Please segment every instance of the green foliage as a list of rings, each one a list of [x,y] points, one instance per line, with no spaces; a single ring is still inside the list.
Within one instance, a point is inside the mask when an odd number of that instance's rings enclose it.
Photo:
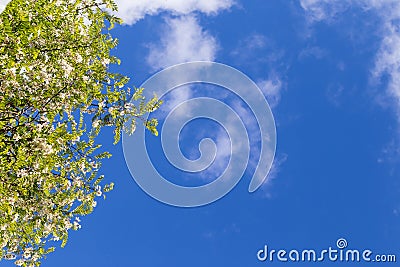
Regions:
[[[13,259],[18,266],[39,266],[41,258],[54,250],[52,243],[60,240],[62,247],[66,245],[69,231],[81,228],[79,217],[91,213],[96,205],[96,199],[113,189],[113,183],[101,187],[104,176],[98,174],[102,159],[112,156],[107,152],[97,153],[99,146],[94,140],[104,126],[114,127],[115,143],[119,142],[121,130],[133,133],[137,122],[143,123],[153,134],[157,135],[157,119],[144,120],[145,115],[157,109],[161,103],[156,96],[148,100],[142,96],[142,88],[135,88],[132,93],[126,86],[129,79],[123,75],[109,72],[109,64],[119,64],[120,60],[110,54],[110,50],[117,45],[117,40],[110,35],[109,30],[121,20],[107,12],[106,8],[115,10],[117,5],[111,0],[12,0],[0,17],[0,258]],[[91,121],[90,125],[85,125],[85,121]]]

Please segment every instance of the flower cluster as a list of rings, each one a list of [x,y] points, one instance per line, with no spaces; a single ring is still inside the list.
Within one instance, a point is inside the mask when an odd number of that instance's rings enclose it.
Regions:
[[[104,177],[99,174],[102,160],[110,156],[107,152],[97,153],[99,146],[95,140],[103,126],[115,127],[115,143],[119,141],[121,130],[134,133],[136,121],[142,121],[151,132],[157,135],[157,121],[143,119],[147,113],[154,111],[162,103],[155,97],[147,101],[142,96],[142,89],[135,89],[132,93],[126,86],[129,79],[123,75],[109,72],[109,65],[119,63],[118,59],[110,55],[110,50],[117,45],[117,40],[111,37],[105,26],[121,22],[104,10],[117,8],[111,0],[12,0],[0,16],[0,240],[0,258],[14,260],[17,266],[39,266],[41,258],[54,250],[51,243],[60,241],[62,247],[67,243],[69,231],[81,228],[80,216],[90,214],[97,205],[96,199],[113,189],[113,184],[101,185]]]

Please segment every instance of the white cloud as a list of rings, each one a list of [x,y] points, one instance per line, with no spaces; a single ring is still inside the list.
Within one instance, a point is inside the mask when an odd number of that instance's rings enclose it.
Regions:
[[[311,46],[313,47],[308,47],[302,50],[299,55],[299,59],[304,59],[309,57],[313,57],[319,60],[327,56],[328,55],[328,51],[320,47],[316,46]]]
[[[265,95],[271,108],[275,108],[279,103],[281,98],[281,93],[283,86],[281,79],[277,76],[275,75],[271,75],[269,79],[259,81],[257,84],[262,91],[264,95]]]
[[[257,33],[252,33],[245,38],[239,41],[237,46],[231,53],[232,57],[238,64],[246,66],[246,69],[253,68],[260,65],[274,65],[281,64],[283,58],[285,53],[284,50],[277,46],[273,39],[267,37],[267,36]]]
[[[300,0],[300,4],[303,9],[307,12],[308,17],[311,21],[315,21],[330,20],[338,14],[342,12],[348,8],[352,0]]]
[[[164,99],[165,103],[160,107],[161,111],[165,112],[167,114],[173,109],[179,105],[180,104],[192,98],[193,93],[190,85],[184,85],[186,86],[181,86],[181,87],[171,91],[168,95],[167,93],[166,99]],[[191,107],[187,105],[185,108],[177,109],[180,110],[174,114],[177,116],[182,117],[186,117],[191,116]]]
[[[159,69],[179,63],[198,60],[213,61],[215,57],[218,47],[216,39],[200,26],[197,18],[193,15],[189,15],[175,18],[166,18],[166,24],[164,27],[159,43],[149,45],[150,50],[147,58],[147,62],[153,70]]]
[[[331,20],[337,15],[353,5],[367,11],[371,11],[379,16],[381,23],[378,27],[379,31],[378,33],[381,37],[381,42],[379,50],[377,52],[374,67],[371,71],[371,76],[373,80],[379,82],[382,77],[387,78],[387,95],[394,101],[399,121],[400,121],[400,29],[400,1],[396,0],[367,0],[363,1],[345,0],[300,0],[301,7],[307,12],[308,17],[315,21],[326,20]]]
[[[268,175],[268,179],[266,179],[265,183],[267,183],[271,180],[275,179],[280,171],[281,169],[281,165],[285,163],[287,161],[288,155],[286,154],[281,154],[275,158],[270,171]]]
[[[275,157],[267,178],[264,182],[261,188],[260,188],[262,192],[262,196],[269,199],[273,197],[271,187],[273,183],[273,180],[275,180],[280,172],[283,164],[287,161],[289,155],[285,154],[281,154]]]
[[[400,19],[400,2],[392,2],[386,6],[382,6],[382,4],[371,0],[375,7],[379,8],[379,11],[383,19],[382,31],[382,40],[380,48],[376,56],[375,65],[374,69],[372,71],[373,79],[378,80],[385,75],[388,79],[387,92],[390,97],[393,98],[396,105],[396,109],[399,122],[400,120],[400,33],[399,29],[400,25],[399,21]]]
[[[118,14],[124,21],[126,23],[131,25],[142,19],[147,15],[156,15],[162,12],[167,12],[176,15],[186,15],[195,12],[195,11],[204,13],[208,15],[214,15],[222,10],[229,9],[234,4],[234,0],[150,0],[152,1],[144,0],[115,0],[119,8]]]
[[[236,116],[233,114],[224,114],[225,118],[225,121],[219,121],[227,131],[219,129],[216,133],[215,142],[217,149],[217,153],[212,166],[208,172],[201,173],[201,177],[206,181],[212,180],[226,172],[225,177],[236,177],[240,173],[241,169],[237,168],[238,163],[233,162],[234,158],[230,158],[235,154],[235,161],[248,162],[249,160],[246,156],[245,150],[249,149],[247,141],[253,135],[258,136],[256,130],[257,125],[252,116],[251,118],[250,112],[242,106],[240,102],[234,102],[231,106],[235,111],[235,112],[245,124],[248,124],[246,128],[248,136],[243,135],[239,126],[238,128],[238,122]],[[235,138],[236,135],[236,142],[232,142]],[[238,136],[244,137],[239,140]],[[227,168],[230,163],[231,169]]]
[[[203,179],[208,180],[211,178],[211,180],[215,179],[217,175],[221,175],[228,165],[232,151],[230,146],[235,144],[231,144],[231,141],[224,131],[218,131],[218,133],[215,142],[217,147],[217,151],[218,151],[214,162],[213,163],[212,167],[210,170],[211,172],[207,174],[207,173],[202,174]]]
[[[267,46],[268,40],[264,35],[259,34],[255,33],[250,35],[245,39],[240,41],[239,48],[235,49],[232,54],[236,55],[240,54],[245,50],[251,51],[253,50],[265,48]]]
[[[284,75],[278,74],[283,72],[287,67],[284,62],[284,57],[285,51],[278,47],[273,40],[264,35],[256,33],[252,33],[242,40],[239,41],[237,47],[230,53],[240,65],[244,65],[248,70],[252,68],[255,73],[263,73],[260,75],[265,75],[265,69],[268,68],[269,75],[267,77],[261,76],[263,78],[258,79],[257,84],[267,99],[270,106],[272,108],[276,107],[279,103],[281,98],[281,93],[284,86],[284,83],[281,78]]]

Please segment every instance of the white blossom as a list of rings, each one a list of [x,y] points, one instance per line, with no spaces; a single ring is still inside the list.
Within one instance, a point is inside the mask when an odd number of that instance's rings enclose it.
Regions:
[[[22,266],[24,264],[24,260],[22,259],[18,259],[20,260],[15,261],[15,264],[18,266]]]
[[[92,123],[92,127],[95,128],[97,128],[99,126],[100,122],[100,120],[96,120]]]
[[[81,63],[82,61],[83,60],[81,55],[79,54],[77,54],[76,59],[77,63]]]
[[[105,66],[109,64],[110,64],[110,59],[106,58],[105,57],[102,61],[102,64]]]

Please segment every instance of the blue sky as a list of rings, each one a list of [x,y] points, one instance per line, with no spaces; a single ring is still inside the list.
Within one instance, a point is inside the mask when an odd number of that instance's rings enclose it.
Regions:
[[[247,191],[259,154],[259,131],[253,129],[252,115],[245,123],[249,130],[251,160],[242,179],[230,193],[214,203],[199,208],[178,208],[161,203],[144,193],[132,178],[124,159],[122,144],[112,145],[112,131],[104,131],[99,140],[114,156],[103,163],[103,172],[109,181],[114,181],[116,185],[105,201],[99,201],[95,213],[82,219],[82,229],[71,234],[67,246],[48,256],[42,266],[68,266],[103,267],[136,266],[140,267],[227,266],[364,266],[365,263],[330,262],[316,263],[259,262],[256,253],[266,245],[273,249],[323,249],[334,247],[338,238],[345,238],[350,249],[370,249],[376,254],[396,254],[399,261],[400,207],[400,42],[400,2],[393,0],[290,0],[286,1],[180,0],[119,0],[119,16],[127,23],[112,30],[120,43],[114,54],[121,58],[122,64],[114,69],[132,77],[130,84],[138,86],[158,71],[174,64],[197,60],[215,61],[237,68],[258,84],[272,108],[277,130],[277,145],[274,165],[265,183],[252,195]],[[175,170],[163,157],[159,138],[148,136],[152,162],[175,183],[188,186],[203,185],[215,179],[227,163],[227,153],[224,149],[227,135],[218,124],[200,118],[183,128],[180,138],[182,153],[192,160],[199,157],[198,145],[201,139],[208,137],[220,144],[214,167],[196,175]],[[248,107],[218,86],[177,87],[166,99],[163,106],[155,115],[162,125],[165,115],[176,105],[195,96],[215,97],[236,108],[240,116],[249,117]],[[397,263],[370,263],[379,266],[395,266]],[[1,266],[13,266],[3,261]]]

